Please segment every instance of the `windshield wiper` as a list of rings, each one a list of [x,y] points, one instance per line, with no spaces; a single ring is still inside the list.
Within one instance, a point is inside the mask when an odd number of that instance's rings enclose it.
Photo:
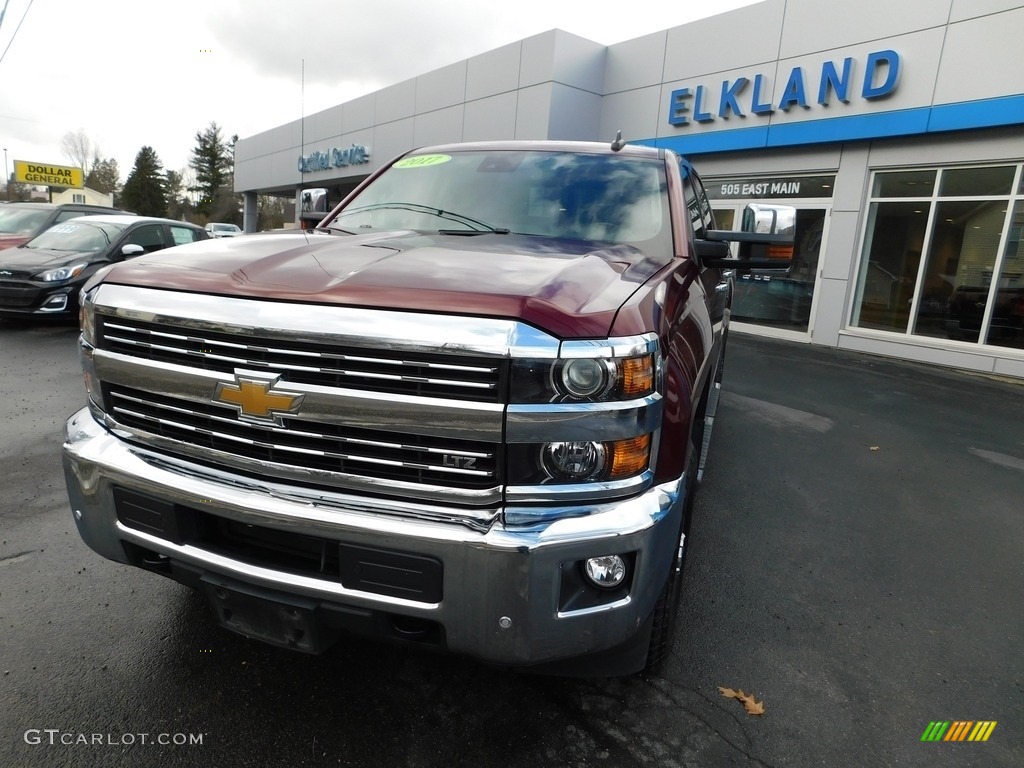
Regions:
[[[406,210],[433,215],[439,218],[447,219],[471,226],[477,226],[483,228],[480,230],[472,230],[468,232],[443,230],[442,233],[455,234],[477,234],[490,233],[509,234],[507,230],[503,231],[484,222],[459,213],[417,203],[401,202],[390,202],[367,205],[344,210],[340,212],[336,220],[347,214],[389,209]]]
[[[512,230],[504,228],[495,228],[488,230],[458,230],[444,229],[438,230],[438,234],[444,235],[463,236],[474,236],[490,234],[510,235]]]

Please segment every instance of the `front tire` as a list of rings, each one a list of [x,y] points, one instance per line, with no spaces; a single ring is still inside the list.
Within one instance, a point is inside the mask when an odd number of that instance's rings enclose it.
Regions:
[[[676,547],[666,580],[653,609],[651,631],[647,657],[643,673],[650,674],[658,672],[671,654],[684,577],[684,567],[694,499],[697,488],[697,451],[691,442],[685,477],[685,497],[679,534]]]

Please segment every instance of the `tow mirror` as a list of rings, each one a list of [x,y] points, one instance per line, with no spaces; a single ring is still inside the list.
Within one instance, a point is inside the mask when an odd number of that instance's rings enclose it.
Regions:
[[[796,211],[794,207],[762,204],[748,204],[744,209],[742,217],[742,231],[708,230],[705,239],[696,241],[695,248],[702,267],[735,270],[740,273],[748,273],[752,271],[788,271],[793,264]],[[730,242],[738,243],[737,256],[733,256],[729,247]]]

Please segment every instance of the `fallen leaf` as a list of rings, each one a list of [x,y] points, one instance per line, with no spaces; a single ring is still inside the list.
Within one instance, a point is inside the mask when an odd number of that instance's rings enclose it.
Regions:
[[[765,709],[763,702],[758,702],[753,694],[747,694],[741,689],[737,691],[730,688],[723,687],[719,687],[720,694],[728,698],[734,698],[742,702],[745,710],[748,714],[757,716],[764,715]]]
[[[763,702],[758,702],[752,694],[739,699],[743,702],[744,710],[751,715],[763,715],[765,712],[765,708]]]

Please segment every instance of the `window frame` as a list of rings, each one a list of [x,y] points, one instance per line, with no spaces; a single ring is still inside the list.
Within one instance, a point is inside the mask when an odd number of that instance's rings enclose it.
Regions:
[[[987,343],[1006,259],[1006,251],[1015,205],[1024,205],[1024,161],[1010,160],[953,165],[907,166],[880,167],[871,169],[855,268],[852,277],[853,291],[845,321],[846,330],[861,333],[877,333],[923,342],[940,341],[944,344],[959,344],[973,348],[998,349],[1002,352],[1015,349]],[[1005,204],[1004,218],[992,266],[992,276],[977,340],[966,341],[916,333],[923,288],[935,238],[936,218],[941,202],[1000,202]],[[864,285],[868,263],[868,246],[873,240],[874,205],[897,202],[928,204],[928,212],[906,325],[902,330],[867,327],[859,324],[863,302]],[[944,173],[993,168],[1014,167],[1012,181],[1006,193],[945,196],[941,195]],[[929,194],[904,196],[874,194],[880,185],[879,177],[885,174],[910,173],[935,172]]]

